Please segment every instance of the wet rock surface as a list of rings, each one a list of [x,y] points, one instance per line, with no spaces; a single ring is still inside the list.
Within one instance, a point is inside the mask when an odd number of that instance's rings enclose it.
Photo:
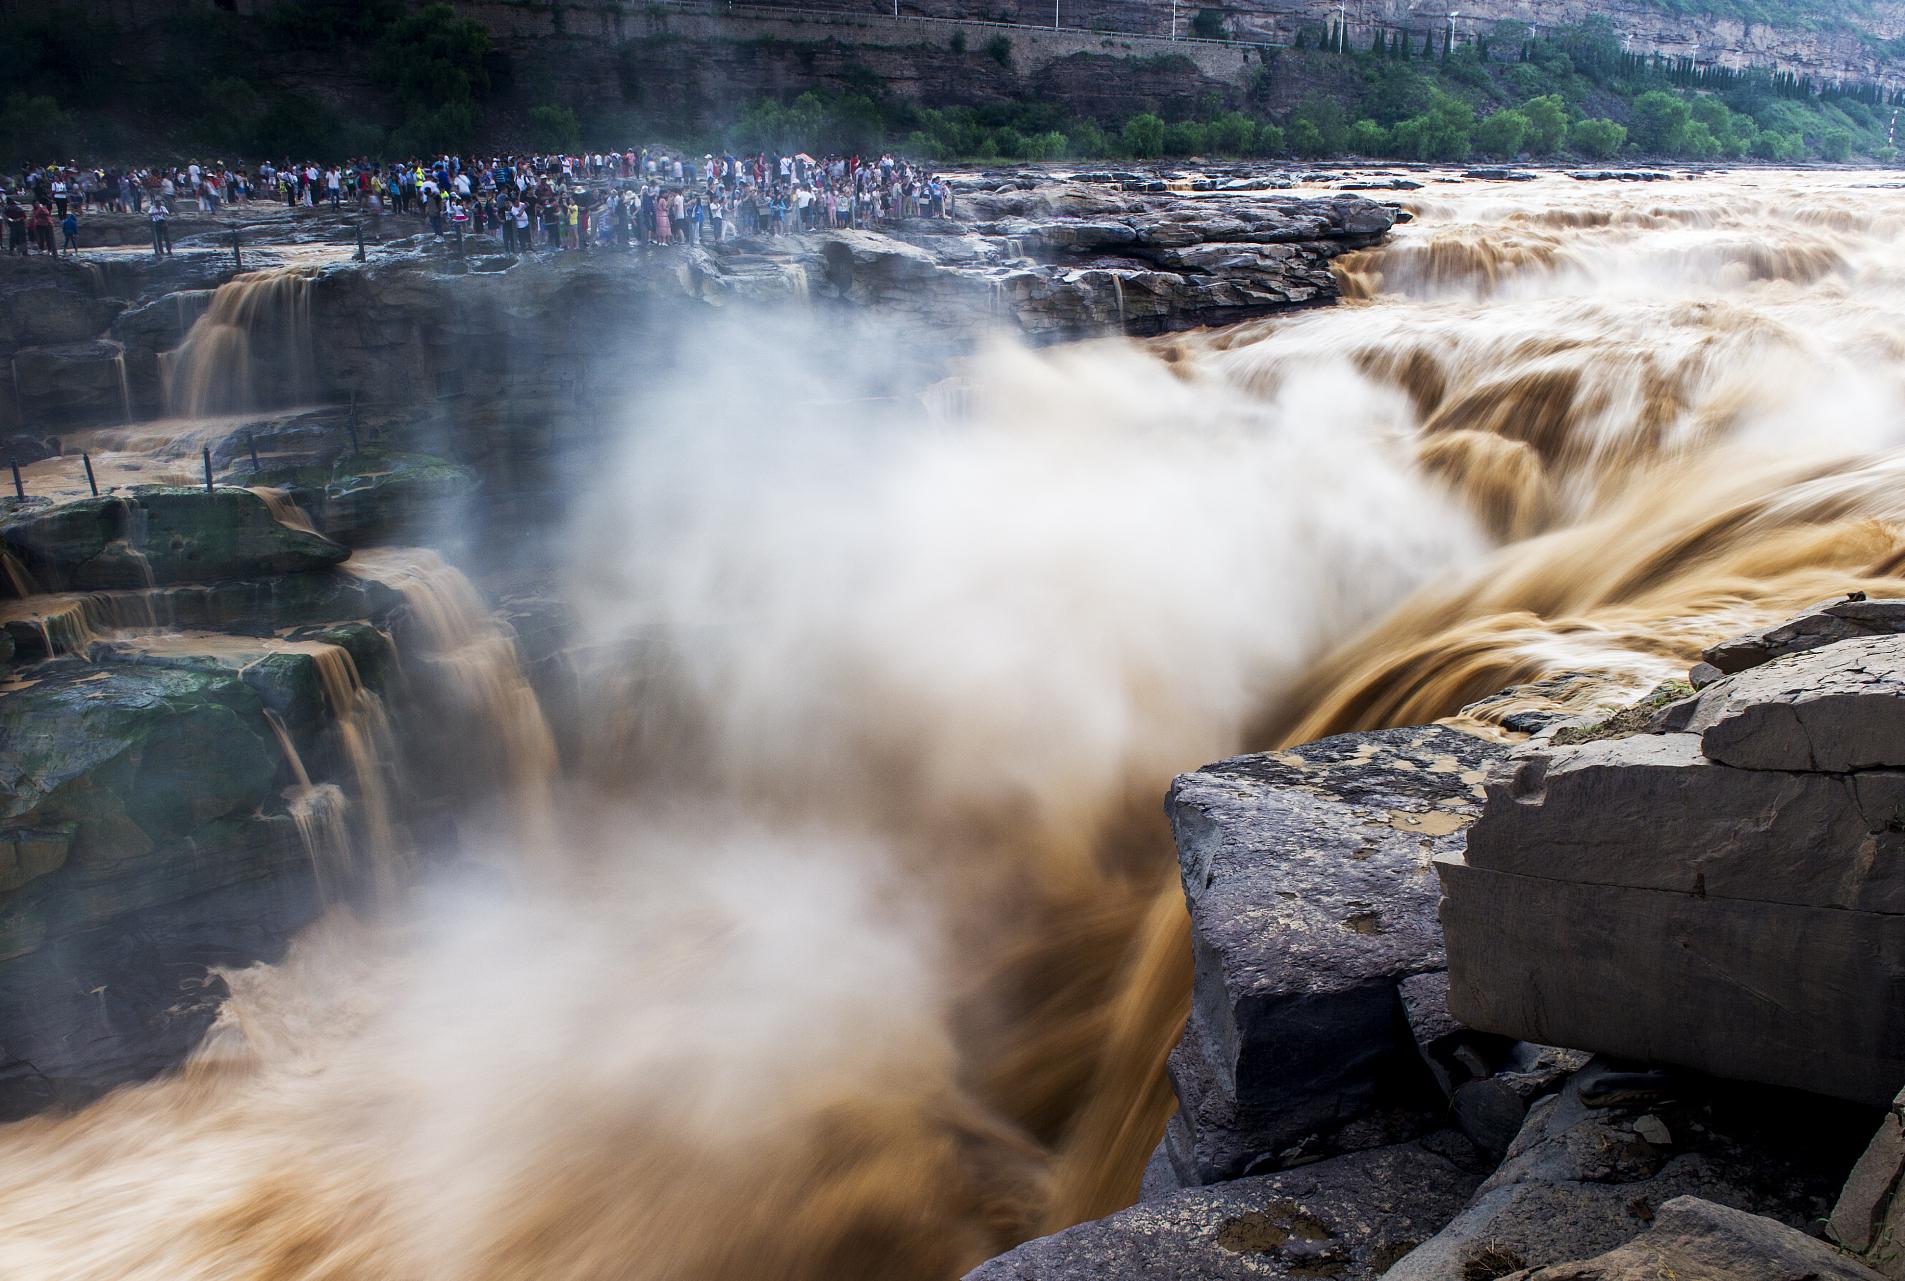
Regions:
[[[1290,1170],[1175,1193],[1023,1245],[967,1274],[970,1281],[1240,1281],[1247,1278],[1376,1278],[1455,1214],[1480,1177],[1473,1165],[1434,1150],[1444,1144],[1414,1142],[1341,1156]]]
[[[174,1064],[208,1026],[220,995],[206,968],[272,956],[316,911],[309,861],[277,797],[284,760],[263,715],[271,692],[293,700],[297,679],[246,678],[236,671],[68,661],[35,666],[0,698],[0,1115],[13,1116],[53,1102],[71,1101]]]
[[[1431,859],[1453,843],[1479,810],[1482,769],[1498,750],[1486,741],[1450,729],[1424,728],[1346,735],[1283,751],[1222,762],[1177,779],[1167,801],[1192,920],[1196,975],[1190,1024],[1170,1063],[1182,1107],[1166,1138],[1176,1171],[1185,1184],[1208,1183],[1276,1163],[1285,1150],[1351,1122],[1387,1094],[1405,1094],[1426,1073],[1403,1014],[1402,984],[1444,967]]]
[[[134,588],[155,584],[198,583],[329,568],[347,559],[349,549],[318,534],[289,527],[276,520],[258,495],[240,488],[192,489],[137,485],[118,494],[61,503],[21,504],[0,512],[0,538],[41,584],[61,589]]]

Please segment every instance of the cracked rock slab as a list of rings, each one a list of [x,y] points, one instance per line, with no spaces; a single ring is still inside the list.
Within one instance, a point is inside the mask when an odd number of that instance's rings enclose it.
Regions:
[[[1867,599],[1863,595],[1834,597],[1810,607],[1794,618],[1718,643],[1703,652],[1703,661],[1722,675],[1736,673],[1786,655],[1803,652],[1858,637],[1905,633],[1905,599]]]
[[[1397,992],[1403,980],[1443,968],[1432,857],[1460,845],[1460,834],[1479,811],[1483,769],[1500,747],[1445,727],[1427,727],[1345,735],[1278,752],[1235,758],[1178,778],[1167,802],[1191,915],[1196,972],[1191,1022],[1171,1064],[1187,1133],[1174,1135],[1173,1155],[1185,1183],[1205,1183],[1241,1174],[1253,1161],[1350,1120],[1372,1103],[1392,1076],[1422,1073]]]
[[[1740,769],[1714,763],[1703,753],[1700,736],[1686,733],[1630,736],[1562,747],[1526,746],[1490,772],[1484,818],[1468,832],[1464,856],[1470,867],[1508,874],[1708,896],[1891,913],[1905,912],[1905,772],[1884,770],[1853,775]]]
[[[1905,635],[1860,637],[1781,657],[1709,685],[1697,695],[1684,726],[1699,735],[1704,753],[1713,760],[1744,769],[1837,772],[1905,766]]]

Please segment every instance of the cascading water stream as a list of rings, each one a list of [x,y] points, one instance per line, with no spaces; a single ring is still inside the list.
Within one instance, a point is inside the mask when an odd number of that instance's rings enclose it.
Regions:
[[[310,320],[311,273],[305,269],[288,268],[243,274],[218,287],[204,313],[194,321],[181,346],[160,360],[169,411],[190,418],[303,403],[315,389]]]
[[[466,836],[497,882],[442,891],[411,921],[320,924],[281,965],[237,973],[222,1023],[187,1069],[77,1113],[0,1129],[0,1270],[89,1281],[242,1277],[423,1280],[950,1278],[1015,1240],[1128,1202],[1172,1102],[1159,1067],[1187,1006],[1188,931],[1157,801],[1172,773],[1231,753],[1348,729],[1442,718],[1510,683],[1580,673],[1544,696],[1578,707],[1635,696],[1716,638],[1841,589],[1904,596],[1905,195],[1844,172],[1594,188],[1564,178],[1437,188],[1391,245],[1340,264],[1359,299],[1341,307],[1162,341],[985,353],[966,369],[968,413],[926,427],[889,405],[847,419],[838,398],[797,393],[842,371],[779,333],[720,349],[761,391],[693,369],[647,384],[626,448],[563,543],[597,673],[580,696],[591,754],[545,840],[501,826]],[[548,816],[555,755],[510,641],[461,577],[427,552],[364,555],[352,571],[396,589],[465,701],[453,718],[522,810]]]

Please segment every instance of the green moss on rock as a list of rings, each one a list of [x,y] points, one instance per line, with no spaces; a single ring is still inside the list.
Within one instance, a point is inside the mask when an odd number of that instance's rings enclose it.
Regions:
[[[207,583],[228,579],[288,574],[334,566],[348,557],[348,550],[326,537],[280,524],[257,495],[245,489],[225,487],[214,490],[144,485],[120,494],[19,511],[0,520],[0,538],[44,582],[71,589],[137,588],[148,584]]]
[[[1674,680],[1662,683],[1642,699],[1619,710],[1599,721],[1584,725],[1566,726],[1556,731],[1551,741],[1559,747],[1625,737],[1648,732],[1661,709],[1693,695],[1694,688],[1685,681]]]

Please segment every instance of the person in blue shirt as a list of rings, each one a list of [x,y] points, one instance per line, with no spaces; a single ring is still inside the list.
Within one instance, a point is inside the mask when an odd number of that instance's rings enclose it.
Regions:
[[[70,251],[74,256],[78,256],[79,248],[78,238],[79,224],[77,210],[69,207],[60,224],[63,236],[62,253]]]

